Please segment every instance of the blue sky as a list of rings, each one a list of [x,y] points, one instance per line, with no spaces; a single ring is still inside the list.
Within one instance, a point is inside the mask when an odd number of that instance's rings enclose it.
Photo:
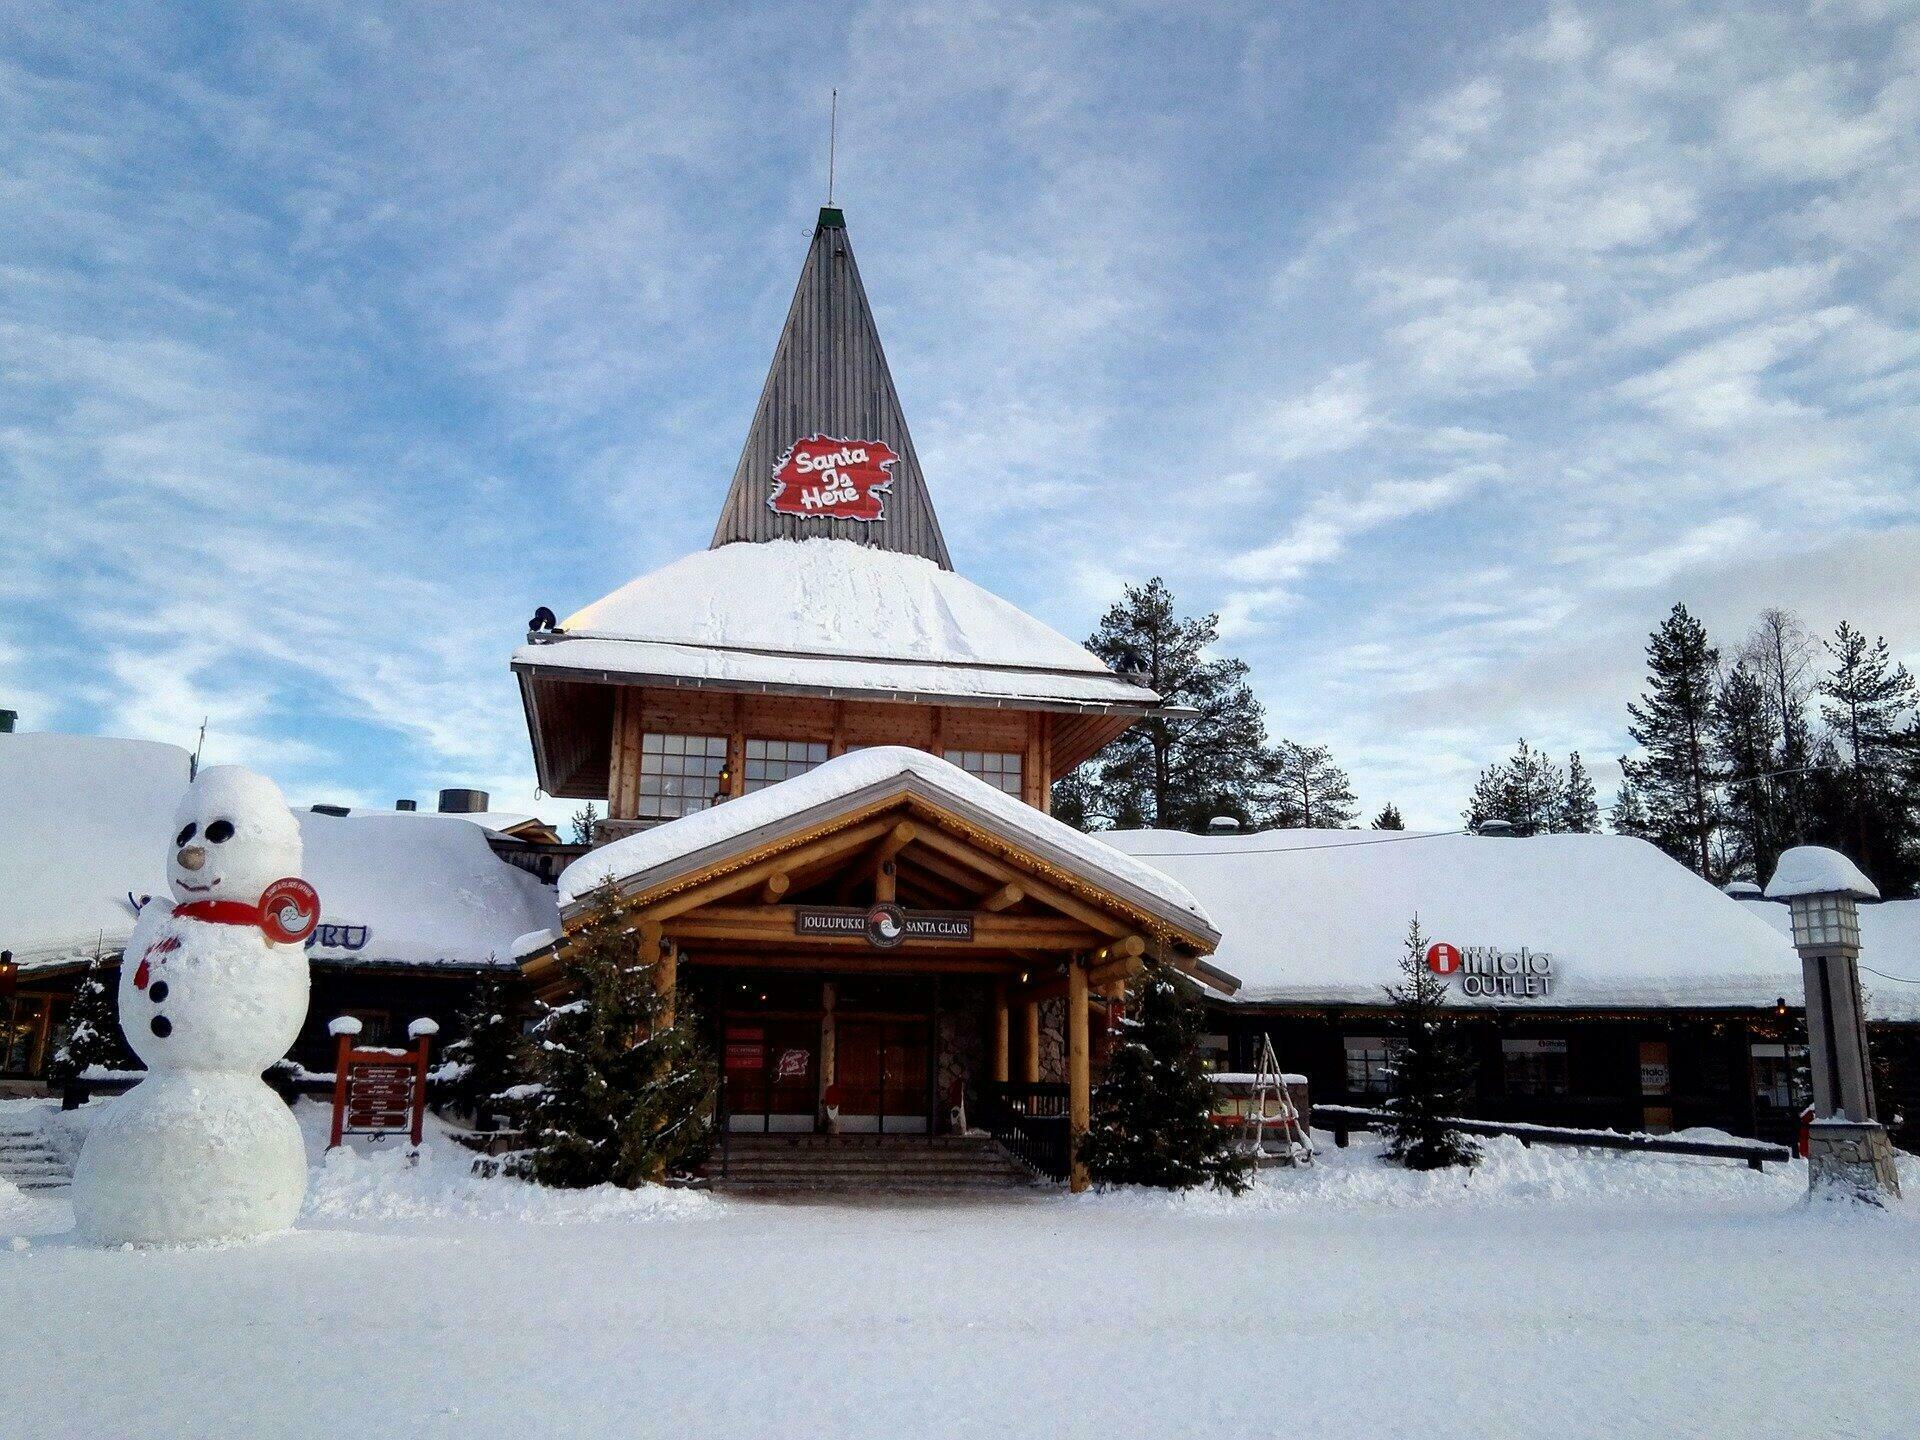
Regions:
[[[1729,646],[1773,603],[1826,630],[1843,615],[1920,659],[1920,8],[1913,4],[1561,6],[526,6],[9,7],[0,53],[0,694],[29,727],[172,739],[269,770],[295,799],[377,803],[471,783],[516,806],[532,799],[531,759],[507,658],[537,603],[564,613],[708,539],[823,192],[827,89],[842,90],[839,196],[958,567],[1071,635],[1083,636],[1124,581],[1163,573],[1188,607],[1218,610],[1281,734],[1332,744],[1370,809],[1391,798],[1417,823],[1453,824],[1475,771],[1515,742],[1583,750],[1609,790],[1647,630],[1680,598]]]

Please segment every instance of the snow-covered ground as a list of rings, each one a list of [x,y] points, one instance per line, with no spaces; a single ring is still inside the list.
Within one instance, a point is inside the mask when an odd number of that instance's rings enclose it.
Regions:
[[[464,1154],[443,1140],[415,1167],[396,1151],[321,1164],[299,1229],[242,1247],[97,1253],[66,1241],[67,1203],[1,1190],[0,1261],[0,1433],[25,1436],[532,1436],[1197,1435],[1911,1436],[1920,1426],[1912,1325],[1920,1307],[1920,1203],[1877,1213],[1805,1205],[1801,1169],[1494,1146],[1473,1176],[1407,1176],[1360,1143],[1305,1172],[1270,1172],[1250,1196],[1035,1195],[988,1202],[764,1203],[676,1192],[558,1194],[465,1175]],[[1908,1160],[1902,1178],[1920,1196],[1920,1165]]]

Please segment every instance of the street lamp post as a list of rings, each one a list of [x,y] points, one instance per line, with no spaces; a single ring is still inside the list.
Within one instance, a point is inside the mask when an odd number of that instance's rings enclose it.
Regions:
[[[1858,900],[1878,900],[1878,891],[1850,860],[1829,848],[1805,846],[1783,852],[1765,892],[1766,898],[1790,903],[1793,940],[1802,962],[1815,1117],[1809,1130],[1809,1170],[1811,1191],[1872,1201],[1900,1194],[1892,1149],[1886,1131],[1877,1121],[1857,964],[1860,951]]]

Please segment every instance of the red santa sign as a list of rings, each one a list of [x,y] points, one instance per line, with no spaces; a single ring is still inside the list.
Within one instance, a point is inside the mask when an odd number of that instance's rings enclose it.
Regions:
[[[873,522],[883,516],[885,497],[892,484],[891,468],[900,456],[883,442],[842,438],[816,434],[796,442],[781,458],[775,468],[768,504],[775,513]]]

